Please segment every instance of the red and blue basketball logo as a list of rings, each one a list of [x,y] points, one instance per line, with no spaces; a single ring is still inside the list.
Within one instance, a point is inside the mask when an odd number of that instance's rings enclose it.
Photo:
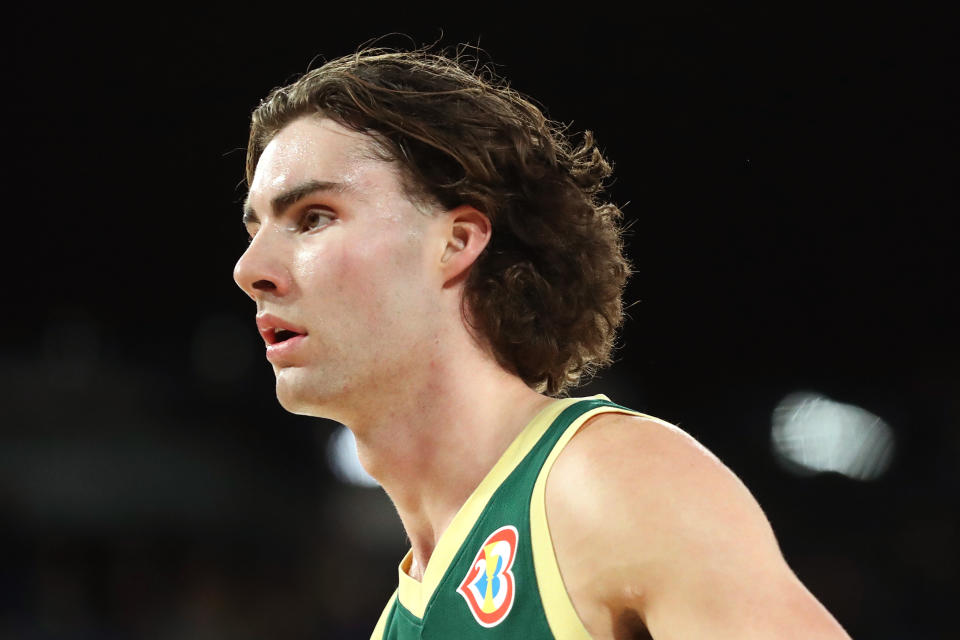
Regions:
[[[515,527],[508,525],[495,530],[482,544],[467,574],[457,590],[464,597],[471,612],[478,623],[487,628],[496,626],[506,618],[512,608],[515,592],[515,579],[511,570],[517,550],[518,533]]]

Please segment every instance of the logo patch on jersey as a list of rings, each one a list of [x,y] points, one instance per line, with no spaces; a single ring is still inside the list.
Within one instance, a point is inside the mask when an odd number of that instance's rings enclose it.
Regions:
[[[481,625],[488,628],[496,626],[506,618],[513,606],[515,590],[515,579],[511,570],[517,550],[518,536],[516,527],[508,525],[495,530],[482,544],[469,570],[457,590],[465,599],[470,610],[477,622]]]

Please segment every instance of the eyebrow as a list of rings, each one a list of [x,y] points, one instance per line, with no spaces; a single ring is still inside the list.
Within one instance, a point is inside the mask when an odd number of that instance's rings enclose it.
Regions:
[[[310,180],[297,185],[273,197],[271,201],[271,207],[275,216],[280,216],[287,209],[294,205],[300,200],[318,192],[331,192],[342,193],[351,191],[352,187],[344,183],[315,180]],[[249,192],[243,204],[243,224],[259,223],[259,217],[250,203]]]

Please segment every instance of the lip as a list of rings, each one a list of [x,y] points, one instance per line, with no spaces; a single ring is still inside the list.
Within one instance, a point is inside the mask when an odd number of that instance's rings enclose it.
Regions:
[[[256,324],[261,335],[268,346],[273,345],[277,343],[274,333],[276,329],[286,330],[303,335],[307,335],[306,329],[292,323],[288,322],[283,319],[271,314],[261,314],[256,317]]]
[[[266,349],[266,358],[273,364],[278,364],[289,362],[291,356],[299,347],[307,337],[304,333],[278,343],[268,345]]]
[[[266,345],[266,356],[271,362],[288,357],[292,352],[300,346],[309,333],[304,328],[271,314],[261,314],[256,317],[256,323],[259,331]],[[278,328],[300,334],[281,342],[277,342],[275,332]]]

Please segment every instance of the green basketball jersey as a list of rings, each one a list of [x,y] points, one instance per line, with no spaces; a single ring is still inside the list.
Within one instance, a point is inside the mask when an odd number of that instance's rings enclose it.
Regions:
[[[420,582],[407,575],[413,553],[409,551],[399,567],[399,587],[388,603],[372,635],[372,640],[438,640],[484,638],[504,638],[586,640],[590,637],[578,617],[563,586],[548,529],[544,501],[547,476],[561,450],[587,420],[599,413],[614,412],[644,415],[614,404],[602,395],[589,398],[559,400],[547,406],[521,432],[454,517],[452,523],[441,536]]]

